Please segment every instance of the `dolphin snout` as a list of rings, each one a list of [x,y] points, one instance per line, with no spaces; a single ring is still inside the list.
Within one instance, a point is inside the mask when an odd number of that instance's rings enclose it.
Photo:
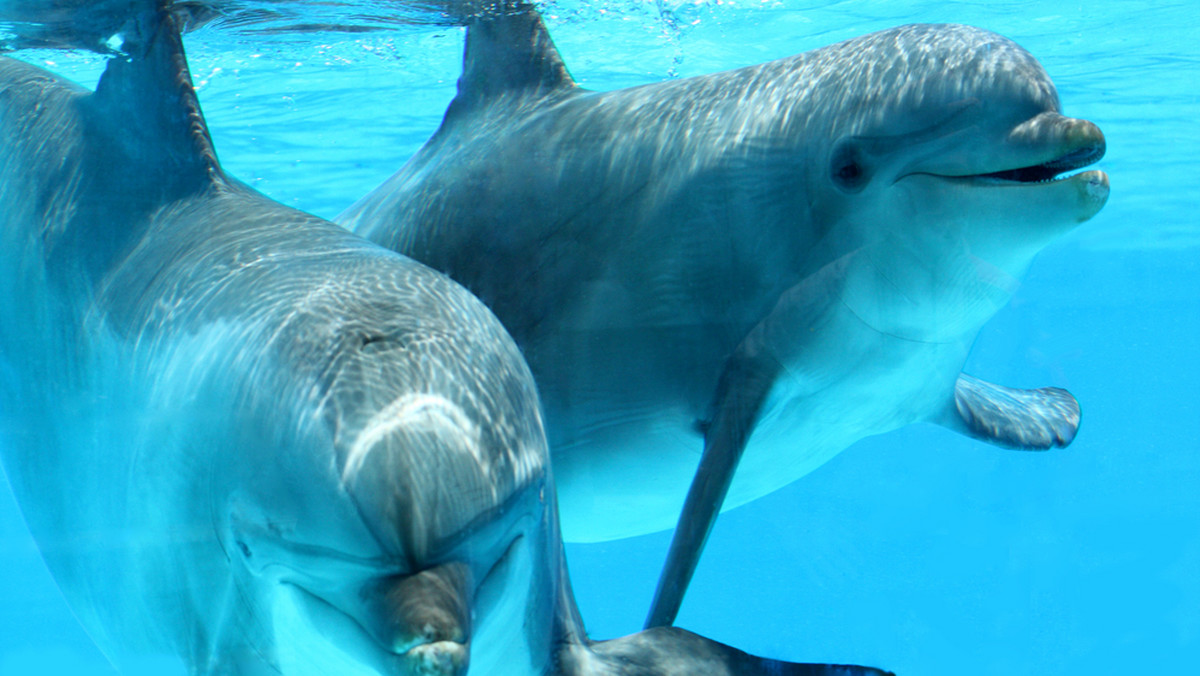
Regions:
[[[1106,148],[1105,136],[1097,125],[1087,120],[1067,117],[1055,112],[1044,112],[1020,124],[1011,131],[1008,137],[1009,142],[1019,146],[1025,146],[1047,150],[1055,158],[1042,166],[1065,171],[1085,166],[1097,161],[1104,155]]]
[[[434,676],[459,676],[468,670],[471,616],[472,575],[469,566],[462,563],[447,563],[427,569],[415,574],[391,577],[369,586],[363,593],[368,597],[365,609],[357,619],[381,646],[399,656],[398,669],[400,674],[418,674]]]
[[[404,668],[398,676],[463,676],[466,672],[468,664],[467,655],[467,645],[449,641],[441,641],[420,645],[410,650],[405,656]]]

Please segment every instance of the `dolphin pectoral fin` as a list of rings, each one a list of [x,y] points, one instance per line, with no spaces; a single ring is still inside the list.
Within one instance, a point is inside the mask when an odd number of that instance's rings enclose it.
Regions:
[[[721,377],[710,422],[705,432],[705,445],[698,468],[688,492],[646,622],[646,628],[670,625],[675,619],[705,543],[719,512],[748,439],[778,371],[778,363],[770,359],[764,359],[756,337],[752,335],[729,360]]]
[[[792,663],[757,657],[676,627],[655,627],[627,637],[591,643],[588,656],[573,663],[563,672],[572,676],[587,676],[592,674],[637,675],[653,676],[661,674],[703,674],[713,676],[895,676],[877,668],[849,665]]]
[[[957,415],[951,414],[945,426],[973,437],[1002,446],[1025,450],[1042,450],[1070,445],[1077,431],[1081,414],[1078,402],[1069,392],[1061,388],[1015,389],[990,383],[963,373],[957,380],[955,390],[955,407]]]

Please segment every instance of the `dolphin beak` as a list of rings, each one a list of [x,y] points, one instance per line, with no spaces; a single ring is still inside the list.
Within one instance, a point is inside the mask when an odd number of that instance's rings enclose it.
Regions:
[[[1093,164],[1102,158],[1106,150],[1106,141],[1099,127],[1090,121],[1066,117],[1054,112],[1044,112],[1013,128],[1005,142],[1023,161],[1021,165],[981,175],[988,178],[1028,183],[1051,181],[1063,173]]]
[[[399,657],[398,672],[404,674],[427,674],[439,676],[459,676],[466,673],[469,662],[469,641],[471,630],[472,573],[467,565],[460,563],[446,563],[411,575],[393,576],[368,584],[361,592],[363,604],[355,618],[381,647]]]
[[[1108,181],[1102,172],[1095,171],[1063,177],[1065,173],[1088,166],[1100,160],[1106,152],[1105,137],[1097,125],[1087,120],[1066,117],[1056,112],[1047,111],[1037,114],[1002,133],[995,144],[981,143],[960,149],[921,163],[902,172],[897,181],[910,177],[931,176],[950,181],[967,182],[976,187],[993,186],[1038,186],[1044,184],[1072,183],[1078,187],[1085,202],[1101,206],[1107,197]]]
[[[1010,132],[1008,141],[1015,144],[1043,148],[1057,146],[1069,148],[1068,154],[1077,154],[1090,158],[1089,163],[1098,160],[1105,152],[1105,139],[1098,126],[1087,120],[1066,117],[1055,112],[1044,112],[1017,126]]]
[[[1105,137],[1097,125],[1087,120],[1066,117],[1055,112],[1043,112],[1013,127],[1000,144],[963,162],[953,162],[942,168],[933,168],[911,173],[905,176],[931,176],[947,181],[976,188],[1007,188],[1000,191],[1021,190],[1020,211],[1031,223],[1066,215],[1064,222],[1081,223],[1091,218],[1104,206],[1109,195],[1109,179],[1103,171],[1093,170],[1066,176],[1062,175],[1099,161],[1107,151]],[[1012,204],[1013,193],[1000,197],[994,208],[1000,209]]]

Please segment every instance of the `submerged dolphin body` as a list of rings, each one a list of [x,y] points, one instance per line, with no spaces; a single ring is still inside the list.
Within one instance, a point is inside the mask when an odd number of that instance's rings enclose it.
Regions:
[[[543,397],[567,540],[603,540],[678,526],[649,625],[671,622],[717,511],[766,495],[811,471],[856,440],[925,420],[1004,446],[1039,450],[1071,442],[1080,414],[1073,396],[1061,389],[1014,390],[959,373],[978,330],[1008,299],[1036,252],[1097,212],[1108,198],[1108,177],[1097,171],[1056,178],[1103,156],[1105,138],[1091,122],[1063,117],[1055,88],[1037,61],[1013,42],[990,32],[959,25],[907,25],[754,67],[610,92],[588,92],[574,85],[537,14],[528,8],[478,19],[468,27],[464,72],[440,130],[397,174],[336,219],[366,237],[448,273],[489,304],[523,349]]]
[[[125,27],[123,54],[111,60],[94,93],[20,61],[0,57],[0,358],[0,438],[5,470],[50,569],[81,621],[119,667],[139,653],[176,653],[194,674],[513,674],[881,674],[869,668],[789,664],[760,659],[686,632],[664,629],[606,642],[587,641],[567,582],[546,445],[533,381],[512,340],[484,306],[444,276],[319,219],[276,204],[223,174],[190,82],[176,23],[166,10],[155,7]]]

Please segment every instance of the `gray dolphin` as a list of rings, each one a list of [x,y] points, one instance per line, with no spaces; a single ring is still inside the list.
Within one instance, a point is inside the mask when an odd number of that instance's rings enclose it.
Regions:
[[[587,640],[566,577],[546,443],[533,381],[514,343],[484,305],[444,276],[322,220],[281,206],[225,175],[218,162],[190,80],[176,23],[166,8],[155,4],[129,23],[94,93],[27,63],[0,57],[0,355],[0,430],[5,470],[46,562],[81,621],[118,668],[143,653],[179,655],[193,674],[402,674],[629,675],[682,673],[880,675],[862,667],[790,664],[760,659],[686,632],[666,628],[602,643]]]
[[[336,219],[362,235],[448,273],[491,306],[524,351],[542,394],[567,540],[602,540],[661,530],[680,520],[648,626],[671,623],[717,511],[751,501],[805,475],[857,440],[920,421],[932,422],[1004,446],[1039,450],[1070,443],[1080,420],[1077,402],[1061,388],[1018,390],[988,383],[960,372],[978,330],[1009,298],[1032,257],[1053,239],[1096,214],[1108,198],[1108,178],[1099,170],[1058,178],[1101,158],[1105,139],[1094,123],[1062,116],[1056,89],[1036,59],[1013,42],[984,30],[958,25],[908,25],[802,54],[739,70],[608,92],[587,92],[574,84],[536,12],[525,6],[477,18],[468,26],[463,73],[439,131],[399,172]]]

